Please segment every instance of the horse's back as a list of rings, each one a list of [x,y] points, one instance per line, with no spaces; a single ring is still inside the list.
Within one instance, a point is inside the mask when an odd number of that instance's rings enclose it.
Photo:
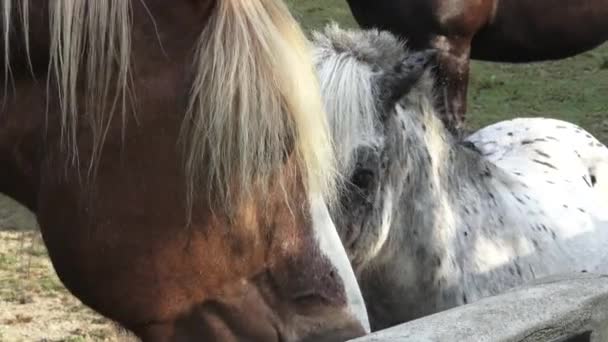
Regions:
[[[596,171],[605,170],[603,165],[608,165],[608,150],[605,145],[579,126],[561,120],[545,118],[518,118],[512,120],[502,121],[483,128],[470,135],[466,140],[472,142],[480,150],[484,157],[501,167],[509,169],[516,167],[515,160],[523,159],[527,169],[531,171],[539,171],[544,174],[575,175],[581,177],[581,169],[590,174],[588,181],[594,183],[602,178]],[[591,174],[595,176],[595,180],[590,179]]]
[[[519,214],[506,210],[508,223],[521,228],[523,236],[528,236],[535,246],[536,251],[531,259],[537,259],[537,276],[563,271],[608,271],[608,191],[608,149],[590,134],[576,125],[559,120],[542,118],[522,118],[495,123],[474,133],[466,139],[473,142],[485,157],[506,173],[502,179],[509,180],[504,183],[503,200],[511,203],[503,207],[523,211]]]
[[[556,119],[542,118],[520,118],[500,122],[483,128],[469,136],[467,140],[473,143],[486,158],[505,170],[521,176],[539,178],[539,181],[550,184],[555,183],[571,184],[593,190],[608,206],[608,148],[588,132],[574,124]]]

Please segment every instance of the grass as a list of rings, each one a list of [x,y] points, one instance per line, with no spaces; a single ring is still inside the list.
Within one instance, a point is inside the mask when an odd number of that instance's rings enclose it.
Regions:
[[[608,44],[571,58],[550,62],[513,65],[473,61],[469,87],[467,120],[470,127],[475,129],[494,122],[518,116],[547,116],[567,120],[582,126],[603,141],[608,143]],[[288,0],[287,2],[306,30],[321,28],[327,23],[333,20],[346,27],[356,27],[355,22],[350,13],[345,0]]]
[[[48,256],[39,236],[39,232],[31,231],[9,232],[5,231],[0,235],[0,268],[0,280],[3,285],[0,289],[0,301],[25,304],[31,302],[32,295],[44,295],[53,297],[65,291],[63,286],[55,274],[48,272]]]
[[[346,3],[346,0],[286,0],[286,2],[290,7],[295,16],[300,22],[306,30],[316,29],[321,28],[332,20],[337,22],[344,26],[351,27],[355,27],[355,22]]]
[[[84,306],[67,291],[54,272],[38,231],[33,227],[18,229],[6,229],[6,220],[9,216],[8,226],[12,227],[15,215],[0,215],[0,341],[24,341],[37,340],[57,341],[125,341],[127,336],[119,336],[110,322],[100,317]],[[2,203],[5,210],[12,209],[16,212],[23,209],[9,203]],[[0,203],[6,199],[0,195]]]

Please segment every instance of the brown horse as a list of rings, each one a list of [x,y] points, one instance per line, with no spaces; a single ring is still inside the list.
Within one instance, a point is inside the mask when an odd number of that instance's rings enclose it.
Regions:
[[[443,120],[452,131],[458,131],[464,122],[469,71],[469,58],[499,62],[529,62],[565,58],[596,47],[608,39],[608,0],[566,0],[560,1],[542,0],[391,0],[347,0],[355,19],[363,27],[384,29],[408,39],[408,45],[413,49],[437,48],[440,52],[438,60],[438,77],[444,88],[441,94]]]
[[[281,0],[52,0],[2,0],[2,76],[6,83],[0,120],[0,189],[35,212],[55,270],[66,287],[85,304],[132,331],[145,341],[325,341],[342,340],[364,334],[369,329],[365,309],[352,269],[328,213],[337,177],[328,127],[306,39]]]

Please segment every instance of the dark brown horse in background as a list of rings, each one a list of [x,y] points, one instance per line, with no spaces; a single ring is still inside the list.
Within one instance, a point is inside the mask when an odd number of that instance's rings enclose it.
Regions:
[[[608,39],[608,0],[442,0],[347,0],[355,19],[364,28],[379,28],[407,38],[409,48],[416,49],[436,48],[440,51],[438,59],[438,77],[444,88],[440,93],[443,104],[442,112],[446,125],[453,131],[458,131],[464,123],[470,58],[488,61],[521,63],[566,58],[596,47]]]
[[[1,0],[2,51],[0,59],[5,87],[0,118],[0,189],[35,212],[54,268],[65,286],[85,304],[130,330],[145,341],[340,341],[363,334],[369,329],[365,309],[356,280],[326,207],[336,197],[334,157],[307,41],[281,0],[35,0]]]

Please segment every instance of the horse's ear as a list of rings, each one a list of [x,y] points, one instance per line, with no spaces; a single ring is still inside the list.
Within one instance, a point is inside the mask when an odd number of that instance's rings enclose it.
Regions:
[[[401,60],[389,70],[385,70],[379,77],[377,86],[379,105],[382,113],[386,114],[390,112],[401,98],[408,93],[419,80],[427,68],[436,62],[437,50],[433,49],[410,53],[406,58]]]

